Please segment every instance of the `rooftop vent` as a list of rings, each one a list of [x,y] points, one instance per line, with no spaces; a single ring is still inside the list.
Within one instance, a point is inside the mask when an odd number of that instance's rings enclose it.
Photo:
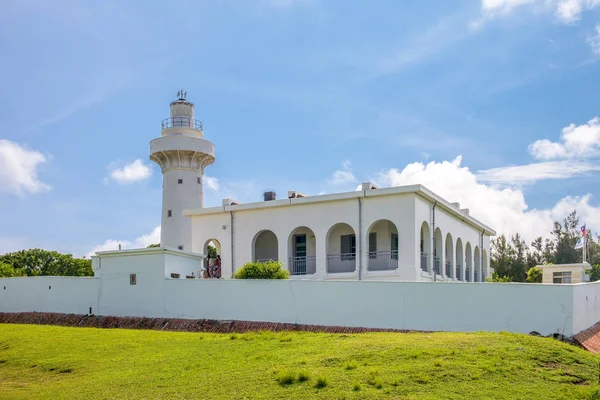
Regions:
[[[461,209],[461,212],[465,214],[465,215],[469,215],[470,214],[470,210],[467,208],[463,209]]]
[[[300,198],[305,197],[305,195],[301,193],[294,190],[290,190],[292,191],[288,191],[288,197],[289,199],[296,198]]]
[[[227,198],[222,200],[222,205],[225,206],[235,205],[239,205],[239,202],[236,201],[232,199]]]
[[[380,188],[371,182],[367,181],[362,183],[362,189],[363,191],[376,189]]]
[[[460,204],[459,202],[455,202],[450,204],[452,204],[452,205],[458,209],[460,209]]]
[[[263,197],[264,195],[264,201],[271,201],[276,200],[276,193],[273,191],[266,191],[268,192],[264,192]]]

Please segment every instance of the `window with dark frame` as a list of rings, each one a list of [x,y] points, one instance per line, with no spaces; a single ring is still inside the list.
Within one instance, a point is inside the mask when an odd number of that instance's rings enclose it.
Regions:
[[[376,232],[373,232],[369,233],[369,258],[374,260],[377,256],[376,251],[377,253],[377,237]]]
[[[136,283],[136,274],[130,274],[130,285],[136,285],[137,281]]]
[[[341,261],[348,261],[355,260],[356,246],[356,238],[354,234],[348,235],[341,235]]]
[[[183,183],[183,179],[178,179],[178,184],[182,184]]]
[[[392,255],[391,253],[391,258],[395,260],[398,260],[398,235],[395,233],[391,233],[391,249]]]
[[[183,245],[179,245],[178,248],[179,250],[183,250],[184,246],[183,248]]]
[[[172,210],[167,210],[167,217],[170,217],[168,218],[172,217]]]
[[[571,278],[572,276],[571,271],[564,271],[562,272],[553,272],[553,283],[558,284],[569,284],[572,282]]]
[[[197,183],[199,184],[203,183],[201,181],[201,178],[199,177],[197,177]]]

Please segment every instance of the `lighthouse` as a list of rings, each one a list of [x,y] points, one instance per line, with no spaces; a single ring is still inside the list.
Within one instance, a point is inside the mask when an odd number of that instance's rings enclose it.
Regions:
[[[183,210],[202,208],[204,204],[203,189],[203,177],[205,167],[212,164],[215,160],[214,151],[214,144],[204,139],[203,124],[194,117],[194,105],[186,99],[188,93],[182,90],[177,93],[177,99],[170,104],[170,117],[163,120],[161,137],[150,141],[150,159],[159,165],[163,174],[162,197],[161,246],[170,247],[186,251],[191,251],[191,219],[183,216]]]

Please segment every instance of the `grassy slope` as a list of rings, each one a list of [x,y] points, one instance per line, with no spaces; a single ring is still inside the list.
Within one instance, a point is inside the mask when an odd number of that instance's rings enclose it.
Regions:
[[[0,325],[0,399],[19,398],[184,398],[223,399],[260,398],[266,399],[347,398],[457,399],[468,398],[513,399],[566,399],[591,398],[596,391],[599,357],[570,345],[550,339],[511,334],[465,334],[451,333],[417,334],[380,333],[345,335],[302,333],[253,333],[229,335],[78,328],[26,325]],[[321,376],[327,381],[324,388],[314,388]],[[295,382],[287,385],[280,383],[289,375]],[[308,381],[298,382],[298,374],[307,375]]]

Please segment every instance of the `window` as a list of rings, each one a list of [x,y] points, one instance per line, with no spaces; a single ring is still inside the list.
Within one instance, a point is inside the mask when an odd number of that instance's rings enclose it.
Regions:
[[[201,178],[199,177],[197,177],[197,183],[199,184],[203,183],[201,181]]]
[[[167,217],[170,217],[168,218],[172,217],[172,210],[167,210]]]
[[[304,234],[294,235],[295,248],[294,249],[294,257],[306,257],[307,253],[306,242],[306,235]]]
[[[183,179],[178,179],[178,184],[182,184],[183,183]]]
[[[183,245],[179,245],[178,248],[179,250],[183,250],[184,246],[183,248]]]
[[[571,272],[569,271],[567,272],[553,272],[553,283],[558,284],[566,284],[571,283]]]
[[[130,285],[136,285],[136,274],[130,274]]]
[[[342,261],[347,260],[355,260],[356,244],[356,238],[354,234],[349,235],[341,235],[341,257]]]
[[[170,274],[171,278],[178,279],[180,278],[180,274],[176,273],[172,273]]]
[[[391,233],[391,252],[392,250],[391,258],[395,260],[399,259],[398,258],[398,235],[395,233]]]
[[[369,235],[369,258],[374,260],[377,256],[376,251],[377,253],[377,239],[376,232],[371,232]]]

